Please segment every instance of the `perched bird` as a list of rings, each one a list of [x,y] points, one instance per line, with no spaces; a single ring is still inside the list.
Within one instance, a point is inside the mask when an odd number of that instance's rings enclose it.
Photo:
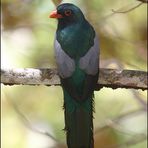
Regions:
[[[98,39],[95,32],[93,28],[84,16],[81,10],[76,6],[72,4],[68,3],[64,3],[59,5],[56,10],[51,13],[49,17],[52,18],[57,18],[58,22],[57,30],[56,32],[54,45],[55,47],[55,55],[59,74],[63,91],[64,97],[65,126],[66,133],[67,137],[67,142],[68,148],[94,148],[93,129],[93,94],[98,78],[99,70],[99,50]]]

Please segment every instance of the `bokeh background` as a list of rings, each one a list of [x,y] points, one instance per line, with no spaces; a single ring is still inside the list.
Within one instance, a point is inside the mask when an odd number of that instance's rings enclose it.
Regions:
[[[45,86],[5,86],[1,84],[1,124],[2,135],[1,142],[1,148],[50,148],[54,146],[58,148],[66,148],[65,141],[65,134],[63,130],[64,126],[63,101],[61,86],[53,86],[49,87]],[[126,12],[140,3],[140,1],[134,0],[113,0],[109,1],[101,0],[65,0],[62,2],[72,2],[81,8],[87,18],[95,28],[100,40],[101,55],[100,56],[101,62],[99,67],[107,68],[130,69],[147,71],[147,4],[143,4],[127,13]],[[55,4],[58,4],[61,0],[1,0],[2,16],[1,20],[2,24],[1,29],[1,39],[2,43],[1,48],[1,68],[51,68],[56,67],[54,56],[53,44],[54,36],[57,24],[56,20],[47,18],[51,11],[55,9]],[[146,91],[129,89],[119,89],[113,90],[109,88],[104,88],[99,91],[95,92],[95,112],[94,116],[95,138],[95,148],[146,148],[146,144],[147,119],[145,107],[147,95]],[[125,11],[124,13],[115,13],[111,10],[120,11]],[[45,133],[45,132],[51,133],[49,137]]]

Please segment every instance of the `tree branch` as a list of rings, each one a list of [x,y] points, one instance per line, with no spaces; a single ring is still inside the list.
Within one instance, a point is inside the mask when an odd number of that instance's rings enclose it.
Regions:
[[[95,130],[95,134],[93,135],[96,135],[100,133],[109,128],[115,129],[114,130],[119,132],[130,136],[131,138],[127,139],[129,140],[123,141],[121,143],[115,144],[108,146],[104,146],[100,148],[121,148],[131,146],[144,141],[147,139],[147,135],[144,133],[137,133],[129,131],[128,131],[124,129],[120,126],[119,121],[125,118],[129,118],[134,117],[140,114],[144,113],[144,112],[143,108],[138,108],[140,109],[135,110],[122,114],[117,117],[110,119],[111,118],[107,119],[106,118],[106,122]]]
[[[148,3],[148,0],[137,0],[143,2],[144,3]]]
[[[115,13],[127,13],[139,7],[144,3],[142,2],[133,7],[129,9],[124,11],[120,11],[112,9],[112,12]]]
[[[18,103],[16,103],[11,99],[9,99],[6,97],[8,101],[12,106],[15,111],[20,118],[20,119],[25,126],[29,129],[34,132],[42,135],[47,136],[57,143],[59,143],[59,141],[49,133],[46,131],[41,130],[34,127],[31,122],[27,117],[19,108],[17,104]]]
[[[5,84],[6,85],[31,85],[48,85],[46,86],[55,85],[60,85],[60,80],[56,69],[39,69],[25,68],[21,68],[19,69],[2,69],[1,72],[1,83]],[[147,72],[142,71],[130,70],[125,70],[109,69],[105,69],[101,68],[97,86],[96,85],[96,90],[97,90],[103,87],[109,87],[114,89],[119,88],[129,88],[140,89],[144,90],[148,89],[147,82]]]
[[[95,130],[95,134],[99,133],[104,130],[108,128],[109,127],[110,127],[116,130],[126,134],[135,135],[135,133],[127,132],[120,130],[121,128],[119,130],[118,126],[119,127],[118,125],[119,121],[125,118],[130,118],[136,116],[145,112],[143,109],[144,108],[140,108],[135,110],[129,111],[126,113],[122,114],[117,117],[113,118],[109,118],[105,120],[105,123],[96,128],[98,129]],[[117,125],[118,127],[115,126]]]

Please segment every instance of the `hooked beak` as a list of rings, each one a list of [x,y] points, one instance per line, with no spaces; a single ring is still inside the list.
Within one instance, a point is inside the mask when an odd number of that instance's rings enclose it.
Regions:
[[[49,16],[49,18],[63,18],[63,16],[62,15],[57,13],[57,10],[54,11],[53,10]]]

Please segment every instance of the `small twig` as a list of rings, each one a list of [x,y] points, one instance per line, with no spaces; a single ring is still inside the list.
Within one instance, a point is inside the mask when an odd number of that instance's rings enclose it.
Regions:
[[[106,124],[109,128],[110,127],[115,130],[126,135],[134,136],[137,135],[137,133],[136,133],[132,131],[123,129],[124,128],[120,125],[119,124],[119,123],[114,122],[114,121],[110,119],[108,120],[107,120]],[[139,135],[143,135],[143,133],[139,133],[141,134],[138,134]]]
[[[53,4],[57,7],[62,1],[63,0],[52,0]]]
[[[122,119],[126,117],[130,117],[134,115],[136,115],[144,111],[143,108],[139,108],[141,109],[134,110],[123,114],[115,118],[111,119],[106,119],[106,120],[105,124],[102,125],[95,130],[95,134],[100,132],[100,131],[104,130],[108,127],[110,126],[110,122],[108,123],[106,122],[109,121],[111,121],[111,123],[117,124],[117,122],[118,122]]]
[[[103,146],[100,148],[120,148],[133,145],[143,141],[146,140],[146,136],[145,134],[141,134],[131,133],[130,131],[126,131],[122,130],[120,126],[118,124],[119,121],[124,118],[129,116],[129,117],[139,113],[143,112],[143,108],[140,108],[140,109],[125,113],[126,114],[120,115],[120,116],[113,119],[108,119],[106,123],[101,127],[98,127],[96,131],[95,130],[95,134],[99,133],[98,134],[102,131],[110,127],[118,131],[119,132],[123,132],[121,133],[127,134],[133,137],[131,139],[124,142],[122,142],[118,144],[107,146]]]
[[[139,7],[144,3],[142,2],[136,5],[136,6],[124,11],[120,11],[112,9],[112,12],[115,13],[127,13]]]
[[[143,100],[140,96],[139,92],[138,92],[134,90],[132,90],[133,96],[134,94],[134,99],[136,99],[144,109],[145,110],[147,111],[147,102]]]

